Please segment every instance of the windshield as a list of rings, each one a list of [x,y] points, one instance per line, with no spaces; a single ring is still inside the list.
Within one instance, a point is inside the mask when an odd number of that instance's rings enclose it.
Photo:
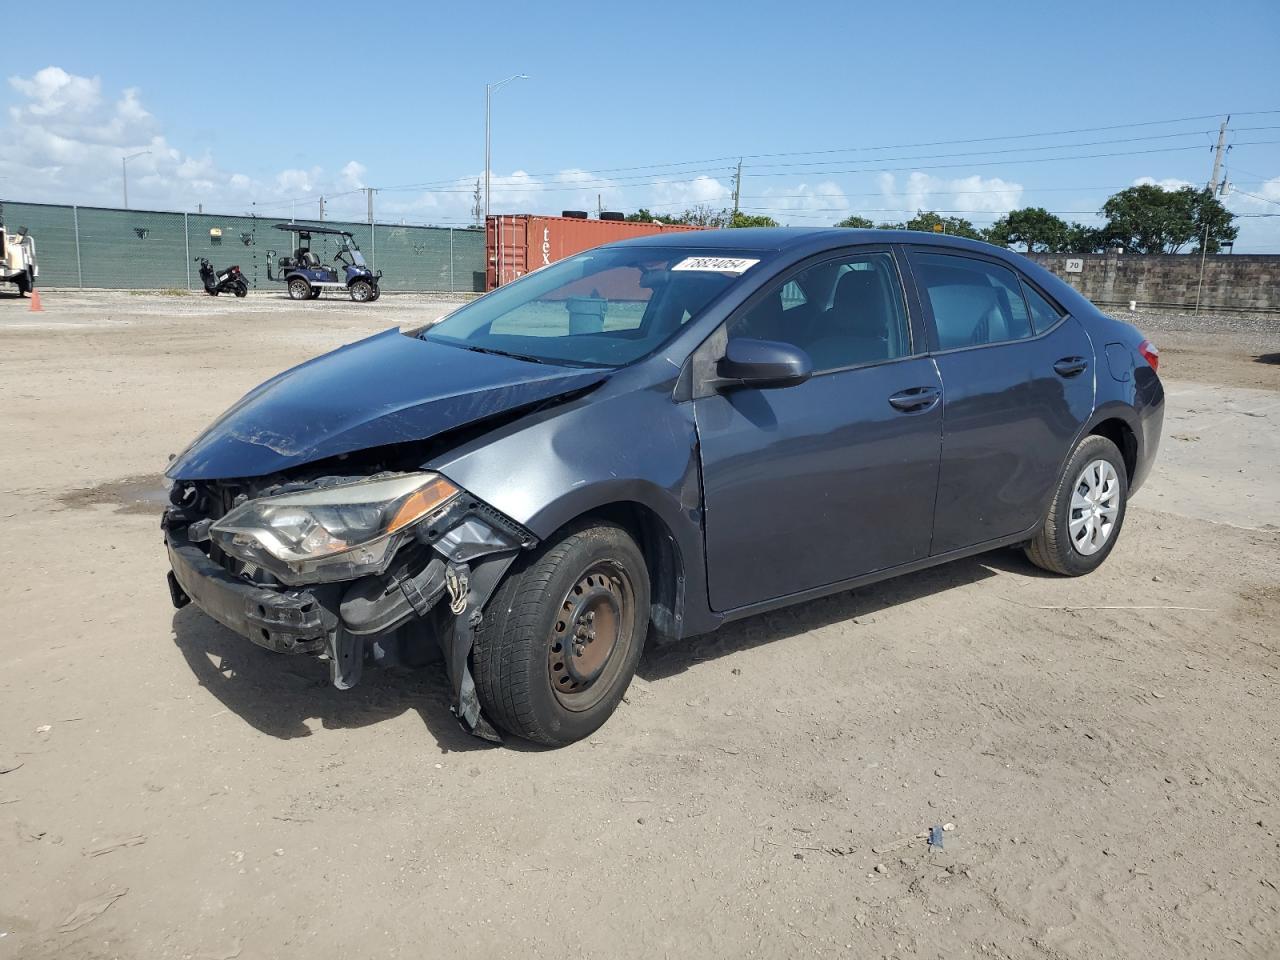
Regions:
[[[423,338],[475,350],[502,353],[546,362],[618,367],[635,361],[657,349],[760,260],[745,252],[711,256],[693,247],[602,247],[544,267],[452,313],[420,334]]]

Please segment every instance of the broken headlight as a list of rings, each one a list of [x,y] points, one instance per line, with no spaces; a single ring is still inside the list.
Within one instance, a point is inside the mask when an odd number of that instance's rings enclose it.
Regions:
[[[415,473],[335,485],[250,500],[233,509],[210,527],[211,537],[226,553],[267,570],[286,584],[338,581],[383,572],[415,523],[440,509],[459,493],[458,488],[437,473]]]

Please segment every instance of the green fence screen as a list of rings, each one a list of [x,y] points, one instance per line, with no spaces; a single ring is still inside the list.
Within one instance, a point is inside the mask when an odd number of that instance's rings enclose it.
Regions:
[[[254,290],[276,287],[267,277],[267,264],[275,259],[292,251],[294,235],[273,228],[280,219],[24,203],[5,200],[3,210],[6,229],[28,228],[35,240],[41,287],[127,288],[140,289],[200,288],[198,258],[206,257],[219,269],[238,264]],[[483,292],[484,277],[484,231],[438,227],[325,221],[323,225],[350,231],[372,269],[383,271],[381,286],[384,291]],[[332,237],[315,236],[311,247],[326,264],[338,248]]]

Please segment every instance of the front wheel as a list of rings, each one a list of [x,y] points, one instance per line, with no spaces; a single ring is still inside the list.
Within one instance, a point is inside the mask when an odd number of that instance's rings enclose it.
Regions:
[[[308,299],[311,295],[311,286],[306,279],[300,277],[296,277],[288,282],[288,294],[290,299],[298,301]]]
[[[649,582],[644,558],[632,537],[620,527],[605,523],[583,523],[569,529],[563,538],[516,562],[487,606],[473,647],[472,664],[478,695],[486,715],[506,732],[543,744],[561,746],[580,740],[598,729],[614,711],[630,683],[643,648],[649,617]]]
[[[1082,440],[1071,456],[1060,479],[1041,531],[1026,547],[1026,554],[1033,563],[1046,570],[1069,576],[1088,574],[1101,565],[1114,547],[1124,521],[1128,492],[1126,467],[1121,453],[1112,441],[1102,436],[1090,435]]]
[[[349,289],[352,300],[356,302],[371,302],[376,299],[375,286],[367,280],[362,279],[358,279],[351,283]]]

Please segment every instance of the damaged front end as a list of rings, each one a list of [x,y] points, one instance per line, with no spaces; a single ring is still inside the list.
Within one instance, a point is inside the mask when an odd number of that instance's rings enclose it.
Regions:
[[[193,603],[219,622],[264,648],[281,653],[310,653],[329,659],[332,684],[346,690],[359,682],[366,660],[385,665],[425,663],[436,645],[444,659],[453,690],[453,711],[468,732],[496,741],[499,735],[481,714],[468,662],[485,602],[520,551],[537,545],[533,534],[437,473],[384,471],[365,476],[324,475],[240,480],[177,480],[161,523],[172,568],[167,580],[175,608]]]

